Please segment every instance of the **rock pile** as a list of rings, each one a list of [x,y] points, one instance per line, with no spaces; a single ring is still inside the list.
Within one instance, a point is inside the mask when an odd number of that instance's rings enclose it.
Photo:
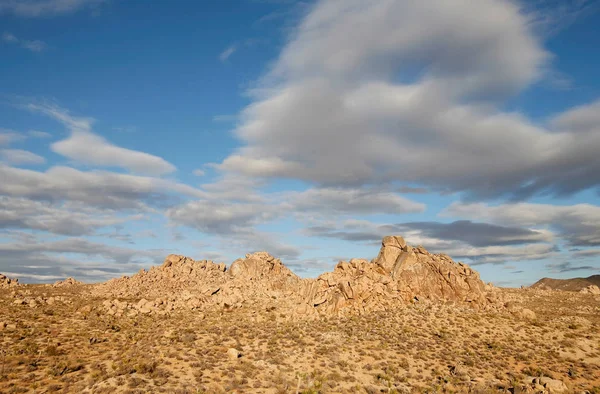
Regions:
[[[482,282],[477,272],[462,263],[456,263],[448,255],[428,253],[423,247],[412,248],[399,236],[384,237],[379,255],[372,261],[353,259],[348,262],[340,262],[332,272],[327,272],[315,279],[301,279],[290,270],[278,259],[265,252],[255,252],[235,261],[228,270],[224,264],[216,264],[208,260],[197,261],[181,255],[169,255],[162,266],[141,271],[133,276],[116,279],[94,286],[92,291],[95,295],[111,298],[103,304],[107,312],[115,315],[130,314],[166,313],[181,309],[201,309],[213,307],[235,308],[245,306],[270,309],[277,308],[289,314],[308,315],[358,313],[389,309],[407,303],[439,302],[463,304],[480,308],[492,303],[493,289]]]
[[[0,274],[0,288],[10,288],[15,287],[20,285],[18,281],[18,279],[11,279],[6,276],[2,274]]]
[[[64,303],[69,304],[73,302],[65,297],[59,296],[44,297],[40,296],[35,297],[20,295],[14,295],[13,305],[19,305],[28,306],[34,308],[46,305],[53,305],[57,303]]]
[[[85,283],[76,280],[71,277],[69,277],[65,279],[64,280],[55,282],[52,286],[55,287],[60,287],[75,286],[82,285]]]
[[[269,303],[276,303],[276,300],[288,300],[295,299],[298,304],[301,298],[297,293],[297,286],[303,281],[286,267],[283,263],[266,252],[257,252],[235,261],[227,271],[225,264],[216,264],[211,261],[196,261],[185,256],[169,255],[161,267],[153,267],[148,271],[142,270],[133,276],[116,279],[94,286],[92,293],[97,296],[116,298],[104,304],[106,310],[115,315],[143,313],[161,313],[184,309],[189,310],[219,306],[228,308]],[[142,298],[143,304],[121,301],[117,298]]]
[[[148,271],[143,269],[133,276],[113,279],[101,284],[95,285],[92,291],[93,295],[126,298],[136,297],[155,298],[169,296],[188,290],[199,296],[210,296],[216,294],[220,289],[222,283],[226,281],[225,273],[226,269],[225,263],[216,264],[208,260],[196,261],[188,257],[172,254],[167,257],[161,267],[153,266]]]
[[[402,303],[430,301],[460,303],[466,303],[481,307],[489,303],[484,284],[479,277],[478,273],[462,263],[455,263],[449,256],[442,254],[431,254],[422,247],[414,248],[406,244],[403,238],[398,236],[388,236],[383,239],[379,255],[373,261],[354,259],[349,262],[340,262],[333,271],[321,275],[307,288],[306,299],[308,304],[316,308],[330,313],[348,309],[360,312],[386,309],[397,303]]]

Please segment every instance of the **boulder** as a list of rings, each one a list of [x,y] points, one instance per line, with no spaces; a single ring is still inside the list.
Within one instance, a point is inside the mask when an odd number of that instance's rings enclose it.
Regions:
[[[546,377],[540,377],[539,380],[540,385],[541,385],[550,393],[560,393],[567,392],[568,388],[563,381]]]
[[[236,360],[242,356],[242,353],[238,350],[234,348],[229,348],[227,352],[228,357],[233,360]]]

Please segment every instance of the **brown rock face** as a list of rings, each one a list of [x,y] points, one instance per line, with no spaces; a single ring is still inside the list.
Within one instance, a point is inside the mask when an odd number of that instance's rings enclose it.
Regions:
[[[0,274],[0,288],[8,288],[15,287],[20,285],[18,281],[18,279],[12,279],[2,274]]]

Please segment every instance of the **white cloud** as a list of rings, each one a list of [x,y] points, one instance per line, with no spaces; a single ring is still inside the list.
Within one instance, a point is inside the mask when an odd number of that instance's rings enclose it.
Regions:
[[[437,190],[462,191],[477,197],[495,197],[507,195],[523,198],[538,193],[568,194],[600,185],[600,163],[597,152],[600,147],[600,133],[579,134],[576,139],[569,130],[550,131],[521,114],[502,110],[504,102],[538,81],[547,73],[550,56],[533,30],[531,16],[523,13],[515,2],[500,0],[466,1],[323,0],[316,3],[294,32],[272,68],[252,93],[254,100],[242,113],[235,133],[246,144],[225,159],[217,168],[253,177],[292,178],[327,186],[358,186],[402,182]]]
[[[28,151],[19,149],[0,149],[0,159],[5,163],[18,165],[25,164],[42,164],[46,161],[43,157]]]
[[[149,210],[148,206],[163,206],[175,202],[179,202],[181,194],[195,198],[206,198],[206,193],[187,185],[163,179],[122,174],[100,171],[86,172],[67,167],[52,167],[44,172],[15,168],[0,164],[0,194],[8,196],[55,202],[68,201],[80,202],[97,208],[120,210],[124,209]]]
[[[592,103],[573,108],[552,119],[552,125],[558,130],[567,130],[576,133],[600,133],[600,99]]]
[[[195,169],[193,172],[194,175],[201,177],[205,175],[206,174],[204,170],[200,169]]]
[[[46,49],[47,47],[46,43],[40,40],[29,40],[17,38],[14,34],[5,32],[2,37],[4,42],[18,45],[33,52],[40,52]],[[0,6],[1,7],[2,2]]]
[[[230,235],[238,232],[245,231],[258,224],[272,220],[278,216],[278,210],[276,206],[271,206],[262,204],[244,203],[236,203],[228,201],[218,201],[200,200],[185,203],[168,209],[165,214],[173,222],[187,226],[209,234],[213,234]]]
[[[18,141],[24,139],[23,135],[22,135],[15,131],[10,129],[0,128],[0,146],[3,145],[8,145],[16,141]]]
[[[71,132],[70,138],[53,143],[51,147],[53,151],[78,162],[91,165],[109,167],[121,167],[134,172],[151,175],[162,175],[176,171],[175,166],[161,158],[147,153],[123,148],[112,144],[102,137],[92,132],[93,119],[72,116],[65,110],[55,106],[35,104],[30,104],[26,107],[33,111],[40,112],[52,117],[64,124]]]
[[[74,236],[91,235],[95,233],[97,229],[104,227],[111,226],[143,218],[139,215],[118,216],[112,211],[107,212],[89,207],[78,207],[77,204],[69,203],[55,204],[15,197],[0,196],[0,229],[28,229],[45,231],[49,233]]]
[[[222,52],[220,53],[219,58],[221,62],[224,62],[228,60],[237,50],[237,46],[235,45],[231,45]]]
[[[106,2],[106,0],[0,0],[0,13],[10,13],[24,17],[43,17],[69,13],[77,11],[86,7],[96,6],[102,3]]]
[[[355,215],[366,214],[395,214],[423,212],[425,209],[425,204],[420,203],[409,200],[395,193],[383,190],[377,190],[365,188],[360,189],[313,188],[299,193],[289,193],[285,198],[291,209],[296,212],[300,212],[307,211],[312,213],[317,212],[323,213],[328,215],[345,214]]]

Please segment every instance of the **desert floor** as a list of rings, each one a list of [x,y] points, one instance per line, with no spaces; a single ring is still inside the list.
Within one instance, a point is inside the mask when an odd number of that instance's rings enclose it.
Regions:
[[[344,317],[325,317],[315,320],[291,319],[282,311],[266,307],[259,310],[241,308],[233,310],[180,311],[167,316],[144,315],[116,317],[107,315],[100,306],[104,300],[83,295],[86,291],[84,286],[57,288],[41,285],[26,285],[14,290],[0,290],[0,392],[137,393],[155,392],[174,393],[281,393],[508,392],[552,392],[551,385],[531,378],[543,376],[564,382],[570,392],[600,393],[600,297],[567,292],[500,289],[504,296],[535,312],[535,318],[516,317],[507,311],[479,311],[451,306],[414,304],[382,313]],[[19,305],[14,301],[23,297],[43,301]]]

